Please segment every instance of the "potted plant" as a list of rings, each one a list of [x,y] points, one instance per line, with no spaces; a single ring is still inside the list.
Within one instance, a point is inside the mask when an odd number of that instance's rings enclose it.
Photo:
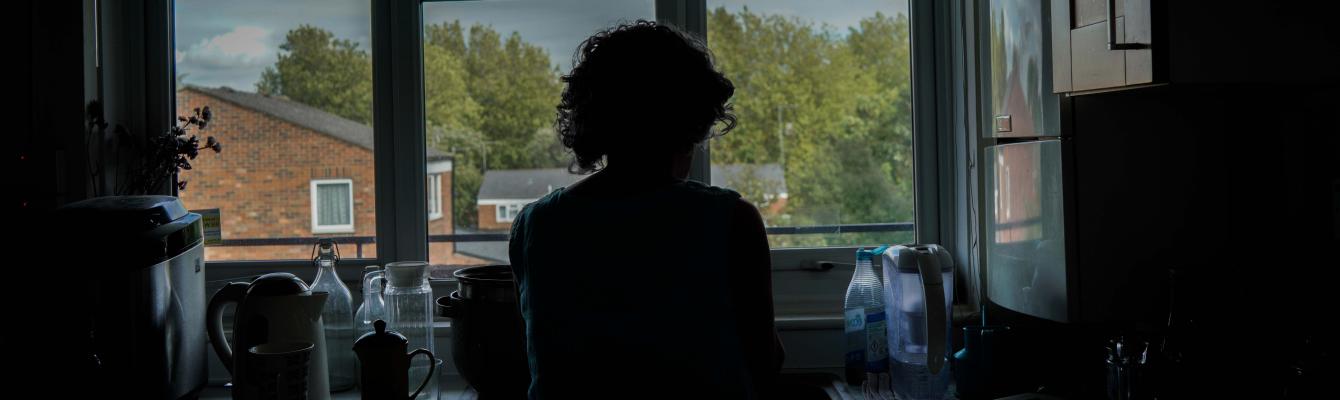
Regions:
[[[213,150],[216,154],[221,152],[222,145],[214,136],[207,136],[204,144],[190,131],[206,129],[213,116],[210,107],[194,108],[191,115],[179,116],[173,126],[165,132],[146,138],[147,146],[137,153],[144,155],[139,163],[120,164],[119,156],[130,151],[125,144],[131,142],[129,133],[122,124],[115,127],[113,135],[116,143],[116,179],[112,186],[116,195],[138,195],[158,193],[163,184],[172,184],[173,194],[187,188],[187,181],[176,179],[178,171],[192,169],[191,163],[199,154],[201,150]],[[102,143],[108,124],[104,118],[101,103],[94,101],[89,104],[87,110],[89,143],[96,146]],[[105,160],[93,160],[94,151],[90,151],[89,172],[96,193],[102,189],[103,171]]]

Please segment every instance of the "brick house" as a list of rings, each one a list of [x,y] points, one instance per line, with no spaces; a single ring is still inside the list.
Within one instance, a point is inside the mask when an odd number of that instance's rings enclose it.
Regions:
[[[495,233],[510,231],[512,221],[521,208],[560,187],[566,187],[580,180],[583,176],[569,173],[565,167],[544,169],[491,170],[485,172],[477,200],[477,216],[479,231]],[[788,197],[783,170],[778,164],[745,165],[744,164],[711,165],[712,185],[733,188],[761,193],[762,203],[754,202],[765,215],[776,215],[784,212]],[[495,263],[505,263],[509,261],[507,242],[463,242],[458,244],[456,249],[458,257],[470,257]]]
[[[478,225],[481,231],[505,231],[510,229],[511,223],[521,208],[560,187],[569,186],[583,177],[569,173],[564,167],[544,169],[491,170],[485,172],[477,199]],[[762,193],[761,212],[776,214],[781,213],[787,202],[788,196],[783,169],[777,164],[746,165],[742,164],[711,165],[711,185],[728,187],[743,191],[756,191]]]
[[[309,238],[340,236],[376,237],[373,128],[294,101],[224,88],[184,87],[177,92],[177,108],[184,111],[209,105],[215,117],[201,135],[217,137],[225,147],[221,155],[203,154],[192,162],[193,168],[180,176],[190,184],[179,195],[190,209],[220,209],[223,240],[246,239]],[[451,206],[452,158],[429,148],[428,152],[429,234],[453,234]],[[213,246],[206,249],[207,260],[309,259],[311,245]],[[456,255],[454,243],[431,243],[430,260],[436,264],[469,263],[474,259]],[[362,245],[362,257],[375,258],[376,243]],[[344,257],[356,257],[356,246],[340,246]]]
[[[510,229],[512,221],[521,208],[560,187],[565,187],[580,180],[583,176],[569,173],[566,168],[490,170],[485,172],[477,198],[477,214],[478,228],[482,231],[506,231]]]

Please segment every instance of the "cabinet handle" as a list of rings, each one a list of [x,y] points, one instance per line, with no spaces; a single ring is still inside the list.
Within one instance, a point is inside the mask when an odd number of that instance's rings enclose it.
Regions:
[[[1149,44],[1137,43],[1119,43],[1117,40],[1115,14],[1115,0],[1106,0],[1107,10],[1107,44],[1108,50],[1135,50],[1148,48]]]

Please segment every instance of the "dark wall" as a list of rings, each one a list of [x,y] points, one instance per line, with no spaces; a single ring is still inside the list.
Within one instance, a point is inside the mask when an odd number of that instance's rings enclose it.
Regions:
[[[1109,332],[1157,328],[1167,321],[1167,268],[1181,268],[1186,279],[1178,282],[1178,302],[1185,302],[1198,327],[1194,337],[1203,350],[1196,361],[1207,368],[1204,372],[1222,382],[1254,382],[1232,390],[1261,390],[1260,395],[1276,394],[1286,365],[1298,356],[1289,346],[1321,327],[1337,267],[1336,187],[1340,179],[1340,134],[1337,130],[1337,85],[1174,85],[1073,98],[1077,243],[1082,314],[1100,320]]]
[[[13,276],[11,288],[0,295],[0,300],[21,310],[22,317],[6,318],[0,325],[0,347],[5,349],[8,367],[5,378],[24,385],[0,385],[0,397],[22,396],[20,386],[58,388],[70,383],[48,384],[83,371],[86,364],[70,348],[86,341],[87,331],[82,338],[77,330],[65,329],[81,307],[72,293],[82,289],[74,280],[77,270],[73,269],[68,256],[81,243],[76,236],[49,225],[48,212],[63,203],[86,196],[82,183],[87,175],[83,157],[84,85],[83,4],[79,1],[22,1],[6,5],[18,9],[4,17],[18,34],[17,72],[6,75],[14,90],[10,96],[19,98],[5,103],[16,111],[5,132],[6,138],[12,141],[18,168],[7,173],[12,189],[5,190],[12,199],[6,224],[12,238],[8,253],[14,257],[10,264],[28,271]],[[36,275],[51,276],[54,280],[39,284],[29,278]],[[68,371],[56,375],[49,371]],[[37,346],[33,343],[53,344]]]
[[[1072,152],[1067,180],[1073,208],[1068,214],[1075,229],[1072,265],[1077,276],[1078,324],[1053,324],[999,309],[988,310],[994,321],[1016,327],[1020,346],[1038,356],[1021,370],[1043,371],[1026,378],[1084,398],[1103,396],[1103,347],[1107,339],[1120,335],[1158,339],[1169,317],[1169,269],[1178,268],[1177,301],[1181,320],[1191,320],[1182,386],[1200,398],[1282,398],[1292,365],[1311,357],[1311,374],[1334,372],[1334,367],[1317,367],[1318,362],[1335,365],[1336,335],[1324,332],[1340,265],[1340,24],[1333,23],[1333,6],[1235,1],[1214,3],[1155,1],[1155,36],[1166,40],[1155,48],[1156,76],[1167,85],[1066,97],[1062,113]]]
[[[19,102],[21,119],[16,139],[20,162],[18,180],[20,186],[18,208],[29,214],[33,211],[49,210],[69,199],[85,197],[82,186],[69,184],[86,174],[82,146],[84,115],[84,82],[83,9],[80,1],[56,1],[52,2],[19,2],[26,12],[17,12],[12,19],[23,18],[24,29],[20,29],[27,52],[21,67],[27,72],[14,75],[13,81],[25,98]]]
[[[1011,365],[1022,374],[1020,391],[1046,386],[1058,393],[1083,398],[1104,396],[1104,344],[1117,335],[1158,340],[1168,319],[1169,268],[1178,268],[1177,299],[1180,319],[1193,321],[1186,337],[1187,365],[1178,378],[1195,396],[1280,398],[1292,364],[1304,357],[1335,357],[1334,334],[1325,334],[1340,266],[1340,122],[1340,85],[1322,83],[1307,85],[1173,85],[1071,97],[1066,120],[1071,123],[1073,220],[1076,229],[1073,265],[1077,266],[1080,323],[1049,323],[993,306],[987,311],[993,322],[1013,327],[1012,350],[1021,351]],[[1313,347],[1300,347],[1310,337]]]

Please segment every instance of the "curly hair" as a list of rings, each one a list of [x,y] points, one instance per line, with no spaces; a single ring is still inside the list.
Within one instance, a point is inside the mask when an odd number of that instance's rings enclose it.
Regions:
[[[603,169],[605,157],[613,153],[646,156],[682,154],[710,137],[723,135],[735,126],[736,118],[727,102],[734,93],[733,83],[715,68],[711,54],[702,42],[670,26],[643,20],[603,29],[581,43],[574,57],[572,71],[561,79],[566,85],[557,108],[555,128],[561,142],[573,154],[572,172],[589,173]],[[719,123],[725,125],[715,134],[712,128]]]

